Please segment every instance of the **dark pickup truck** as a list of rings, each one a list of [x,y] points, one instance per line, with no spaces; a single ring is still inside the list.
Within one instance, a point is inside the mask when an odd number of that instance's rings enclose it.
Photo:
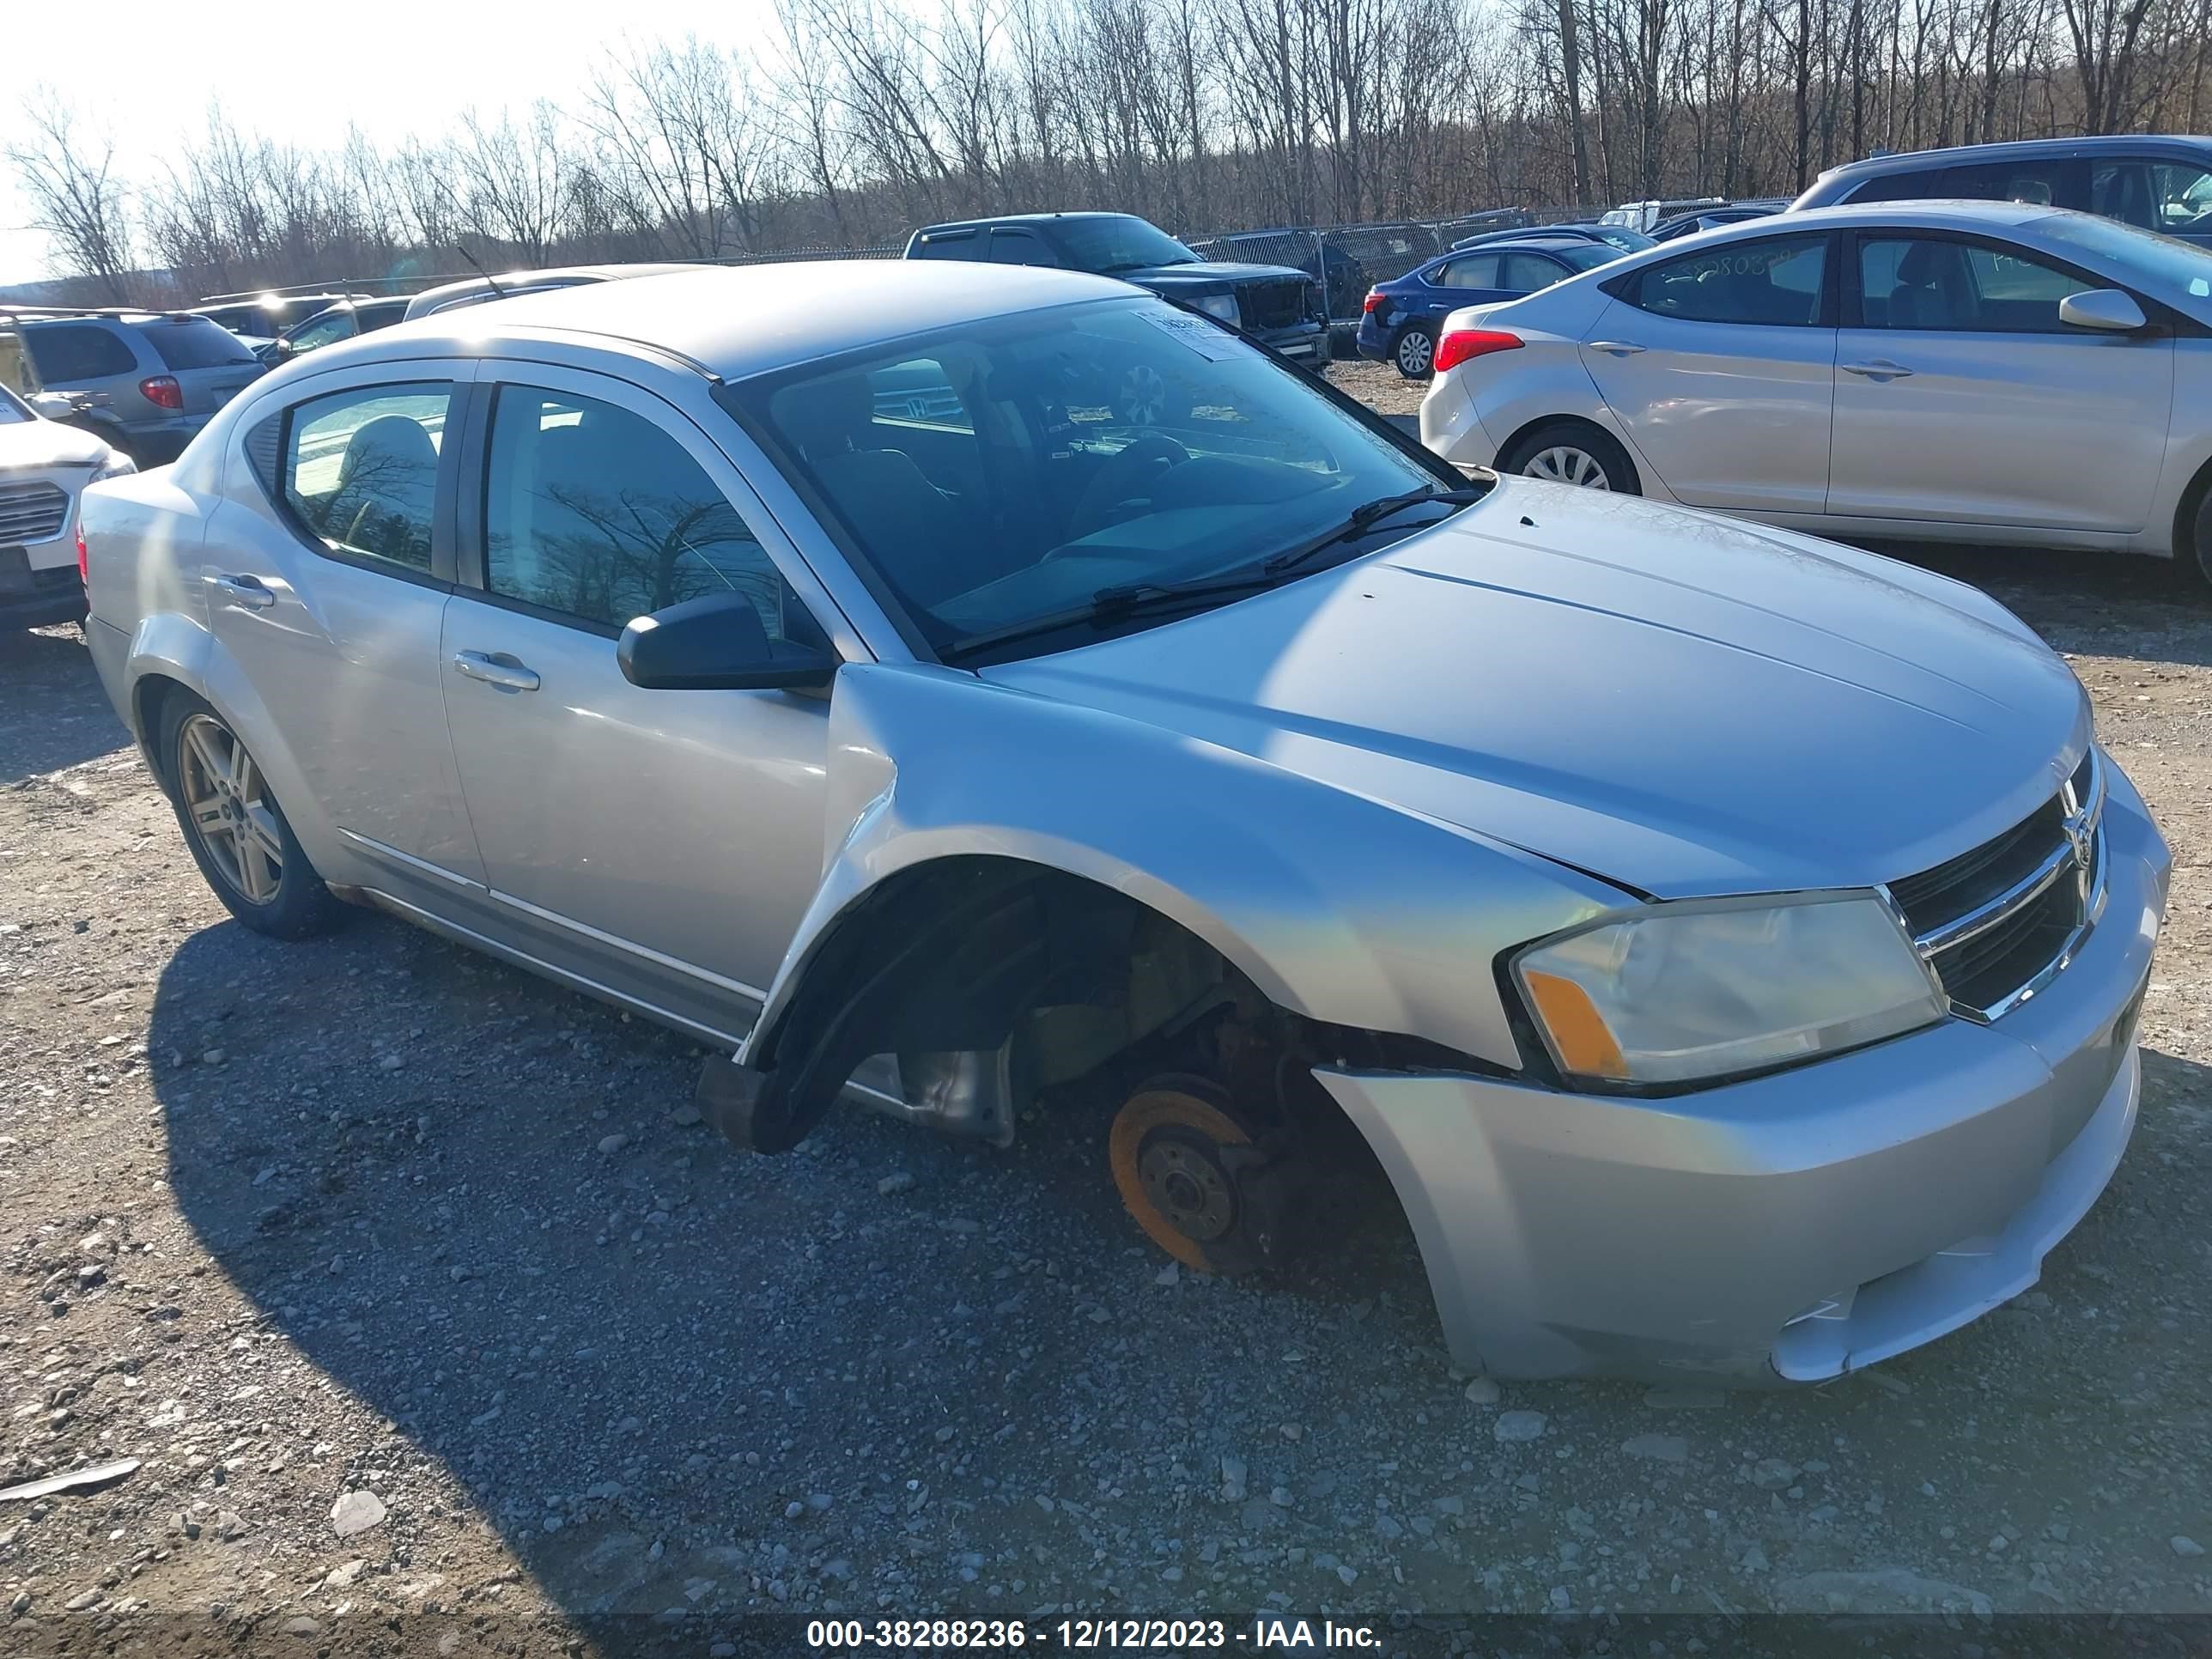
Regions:
[[[1319,285],[1305,272],[1289,267],[1207,261],[1140,216],[1118,213],[1075,212],[1043,215],[1019,215],[929,226],[912,234],[905,258],[1058,267],[1117,277],[1217,316],[1284,356],[1317,368],[1329,361],[1329,336]]]

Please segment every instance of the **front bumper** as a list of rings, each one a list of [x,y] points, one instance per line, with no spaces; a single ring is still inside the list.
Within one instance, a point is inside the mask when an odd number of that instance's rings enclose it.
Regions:
[[[2138,796],[2113,767],[2105,831],[2108,875],[2104,911],[2072,963],[2047,989],[1990,1026],[1959,1019],[1834,1060],[1696,1094],[1653,1102],[1571,1094],[1474,1077],[1316,1073],[1385,1164],[1418,1240],[1454,1361],[1508,1378],[1593,1373],[1802,1382],[1832,1377],[1911,1349],[1970,1322],[2035,1283],[2044,1255],[2077,1224],[2110,1179],[2133,1129],[2141,1082],[2133,1030],[2164,909],[2170,859]]]
[[[73,535],[25,547],[0,546],[0,629],[9,630],[82,620],[87,613],[85,595],[76,566]],[[72,501],[64,534],[74,523],[76,502]]]

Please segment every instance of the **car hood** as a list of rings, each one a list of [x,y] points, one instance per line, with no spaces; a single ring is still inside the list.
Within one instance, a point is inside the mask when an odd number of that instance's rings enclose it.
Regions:
[[[0,423],[0,471],[20,467],[93,466],[106,456],[109,447],[100,437],[81,428],[47,419]]]
[[[1224,607],[1084,648],[984,670],[997,683],[1110,711],[1494,838],[1661,898],[1869,884],[1924,869],[1999,833],[2047,799],[2090,741],[2087,699],[2069,669],[2007,611],[1972,589],[1873,555],[1691,511],[1512,478],[1482,502],[1376,554]]]
[[[1200,262],[1111,273],[1117,278],[1157,289],[1171,288],[1197,288],[1218,289],[1258,281],[1284,281],[1304,283],[1312,280],[1305,272],[1292,268],[1230,262]]]

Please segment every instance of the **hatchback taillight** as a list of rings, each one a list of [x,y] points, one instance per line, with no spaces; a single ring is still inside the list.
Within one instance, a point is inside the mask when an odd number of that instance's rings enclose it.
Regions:
[[[143,379],[137,384],[140,393],[156,406],[173,411],[182,411],[183,398],[179,383],[172,376],[161,375]]]
[[[1378,289],[1370,290],[1365,297],[1363,308],[1364,314],[1370,314],[1385,307],[1389,297]]]
[[[1437,345],[1433,359],[1433,371],[1440,374],[1474,357],[1495,352],[1521,348],[1525,343],[1519,336],[1503,331],[1483,329],[1461,329],[1446,331]]]

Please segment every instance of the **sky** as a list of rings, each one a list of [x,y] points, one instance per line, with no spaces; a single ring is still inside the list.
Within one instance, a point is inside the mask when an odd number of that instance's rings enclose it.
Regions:
[[[722,46],[755,45],[775,29],[772,0],[532,0],[528,5],[450,0],[436,6],[331,12],[244,6],[184,7],[144,0],[104,0],[95,8],[25,1],[9,5],[0,93],[0,149],[24,137],[24,99],[41,82],[63,88],[84,125],[112,131],[123,176],[151,185],[188,135],[204,130],[210,102],[218,101],[238,128],[305,146],[336,145],[349,122],[384,144],[413,133],[434,137],[465,107],[525,106],[540,95],[567,103],[583,88],[595,58],[626,40],[647,45],[692,33]],[[52,276],[46,237],[27,228],[31,211],[14,168],[0,159],[0,286]],[[262,18],[286,18],[283,27],[262,29]]]

